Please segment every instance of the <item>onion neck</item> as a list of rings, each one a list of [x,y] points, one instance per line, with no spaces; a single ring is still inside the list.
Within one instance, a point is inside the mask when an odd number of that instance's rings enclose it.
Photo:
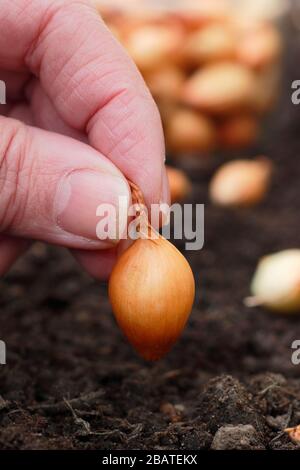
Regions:
[[[132,196],[132,200],[133,204],[137,206],[137,214],[136,218],[139,218],[140,222],[137,228],[138,233],[141,233],[144,238],[147,239],[156,241],[160,236],[158,232],[152,227],[150,223],[144,197],[142,192],[138,186],[134,183],[128,180],[130,187]]]

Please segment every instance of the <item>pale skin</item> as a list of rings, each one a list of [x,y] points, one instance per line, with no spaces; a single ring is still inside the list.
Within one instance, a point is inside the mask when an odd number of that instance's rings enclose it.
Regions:
[[[5,82],[7,90],[7,105],[0,106],[0,275],[5,274],[14,262],[27,248],[31,240],[40,240],[70,248],[81,265],[92,275],[100,279],[107,279],[116,260],[119,247],[117,240],[100,241],[96,236],[96,207],[103,202],[117,204],[118,196],[126,196],[130,202],[129,179],[142,188],[147,205],[169,201],[168,187],[164,164],[165,149],[160,117],[152,98],[134,64],[106,27],[88,0],[2,0],[0,22],[0,80]]]

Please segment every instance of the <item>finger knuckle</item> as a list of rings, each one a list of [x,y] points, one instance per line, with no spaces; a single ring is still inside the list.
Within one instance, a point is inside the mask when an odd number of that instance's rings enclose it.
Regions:
[[[22,215],[26,204],[26,191],[23,189],[27,187],[26,179],[25,162],[26,149],[28,141],[26,126],[16,120],[4,118],[0,118],[0,130],[1,134],[0,149],[0,232],[8,231]]]

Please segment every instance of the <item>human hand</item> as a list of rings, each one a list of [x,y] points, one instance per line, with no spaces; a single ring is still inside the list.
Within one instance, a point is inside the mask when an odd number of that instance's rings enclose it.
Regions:
[[[160,118],[153,100],[133,62],[111,34],[88,0],[1,0],[0,79],[6,83],[8,104],[0,107],[0,242],[0,276],[27,247],[28,240],[37,239],[71,248],[79,261],[91,274],[99,278],[107,278],[117,255],[116,240],[99,240],[96,235],[97,218],[96,209],[102,203],[118,204],[118,196],[124,196],[131,200],[126,177],[142,188],[147,205],[168,201],[168,187],[164,164],[164,145]],[[127,217],[119,222],[126,232]]]

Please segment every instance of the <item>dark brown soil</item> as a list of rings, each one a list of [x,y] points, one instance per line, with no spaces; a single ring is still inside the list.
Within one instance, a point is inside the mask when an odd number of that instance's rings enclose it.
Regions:
[[[122,336],[113,319],[105,285],[100,285],[83,274],[66,251],[37,244],[31,250],[0,283],[0,338],[7,343],[7,365],[0,367],[0,449],[179,449],[250,448],[293,449],[297,448],[281,430],[300,423],[300,367],[291,363],[291,343],[300,337],[300,319],[282,317],[267,313],[260,309],[248,310],[243,304],[256,263],[260,256],[270,252],[300,245],[300,108],[290,105],[291,81],[300,77],[300,47],[289,47],[285,95],[265,141],[255,151],[268,154],[275,162],[274,184],[266,200],[260,207],[247,211],[228,211],[212,207],[207,200],[207,185],[216,163],[209,164],[197,172],[192,171],[194,182],[194,202],[206,202],[206,241],[204,251],[186,254],[195,272],[197,287],[196,302],[190,322],[181,340],[164,360],[154,364],[147,364],[138,358]]]

